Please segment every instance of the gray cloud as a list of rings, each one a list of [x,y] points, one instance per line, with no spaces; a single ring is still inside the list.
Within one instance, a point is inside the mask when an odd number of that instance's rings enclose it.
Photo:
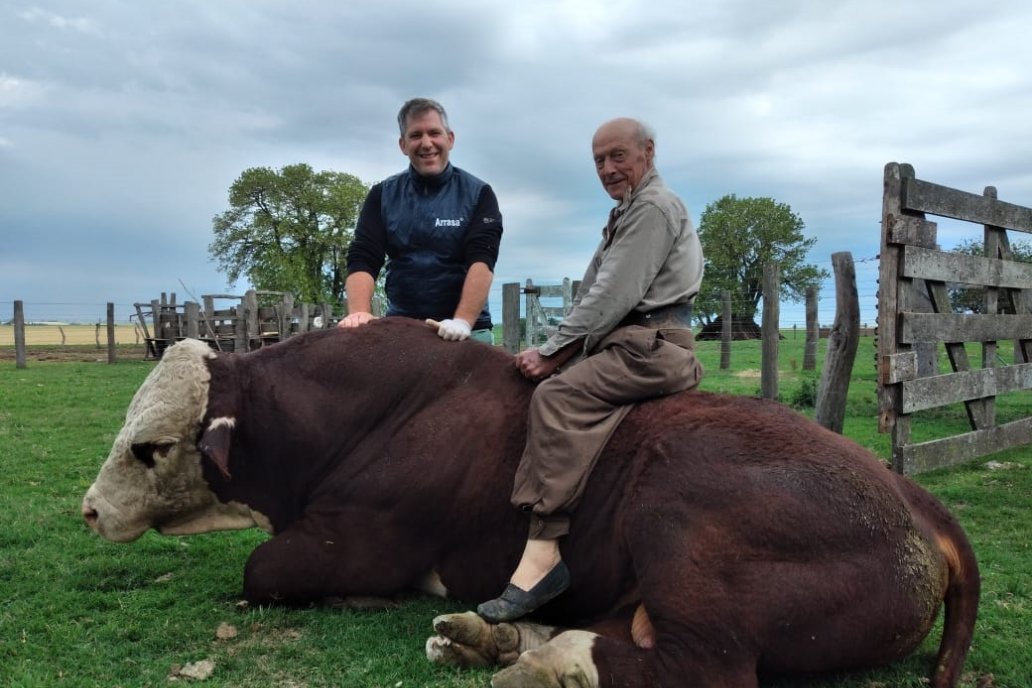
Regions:
[[[437,97],[447,106],[458,138],[452,160],[495,186],[507,223],[492,299],[500,298],[501,282],[579,278],[610,204],[592,173],[589,138],[599,123],[616,115],[639,116],[656,126],[659,169],[698,217],[707,204],[728,193],[772,197],[793,207],[818,241],[810,259],[828,268],[831,252],[849,250],[860,261],[878,253],[882,169],[891,160],[912,162],[922,178],[974,192],[995,184],[1002,199],[1032,206],[1032,142],[1026,122],[1032,104],[1031,49],[1025,35],[1032,7],[1017,0],[986,5],[967,0],[915,4],[875,0],[761,2],[757,0],[610,3],[534,0],[505,7],[455,0],[429,5],[414,2],[348,3],[314,0],[286,4],[269,0],[173,3],[59,0],[0,7],[0,319],[13,299],[23,299],[32,318],[96,320],[110,300],[126,315],[128,304],[188,285],[197,294],[229,289],[206,256],[213,216],[225,209],[228,186],[247,167],[308,162],[318,169],[343,170],[372,182],[404,167],[393,118],[402,101],[417,94]],[[859,292],[867,315],[874,306],[876,262],[858,263]],[[944,240],[961,236],[959,228],[943,227]],[[821,320],[830,320],[833,304],[824,300]]]

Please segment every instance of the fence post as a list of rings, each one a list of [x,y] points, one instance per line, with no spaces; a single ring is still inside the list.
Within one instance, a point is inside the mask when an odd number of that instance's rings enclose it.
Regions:
[[[282,297],[281,325],[280,332],[280,341],[284,341],[292,335],[292,328],[294,308],[294,297],[292,293],[286,291]]]
[[[246,294],[241,297],[239,302],[235,309],[235,317],[233,318],[234,332],[234,338],[233,351],[237,353],[244,353],[248,351],[250,342],[249,337],[247,321],[247,299]]]
[[[519,302],[520,290],[520,283],[505,283],[502,287],[502,320],[503,328],[502,341],[504,350],[512,355],[518,353],[520,342],[520,329],[519,324],[520,306]]]
[[[108,363],[112,364],[116,362],[115,322],[114,319],[114,305],[111,301],[106,304],[107,311],[106,315],[107,337]]]
[[[855,359],[859,338],[859,307],[853,258],[849,251],[832,254],[836,288],[836,314],[834,324],[829,334],[826,354],[816,401],[815,418],[819,425],[841,434],[843,428],[850,377]]]
[[[200,307],[198,303],[193,301],[186,301],[184,304],[185,337],[193,339],[199,339],[200,333]]]
[[[722,304],[721,352],[720,369],[725,370],[730,369],[732,333],[732,310],[731,295],[730,291],[725,289],[721,292]]]
[[[764,264],[763,277],[762,354],[761,359],[761,394],[763,398],[776,400],[778,396],[778,355],[780,334],[779,329],[779,263],[774,263]]]
[[[242,303],[243,309],[241,317],[245,318],[248,342],[246,348],[251,349],[251,340],[258,340],[255,346],[260,346],[260,328],[258,303],[256,290],[252,289],[248,289],[245,293]]]
[[[13,317],[14,323],[14,336],[16,356],[16,368],[26,368],[25,324],[23,305],[23,301],[19,300],[15,300],[13,305],[14,309]]]
[[[803,370],[816,370],[816,358],[819,336],[817,292],[815,287],[807,287],[806,292],[806,338],[804,346]]]

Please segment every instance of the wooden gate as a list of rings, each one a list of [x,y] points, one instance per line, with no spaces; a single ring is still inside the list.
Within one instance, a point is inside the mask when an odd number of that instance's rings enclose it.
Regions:
[[[917,179],[911,165],[891,163],[885,167],[880,266],[878,348],[879,370],[879,430],[892,433],[892,469],[907,474],[952,465],[1032,442],[1032,416],[998,424],[996,420],[996,396],[1016,392],[1029,395],[1025,409],[1032,410],[1032,314],[1032,264],[1014,262],[1007,230],[1032,233],[1032,209],[999,201],[994,187],[990,187],[980,196]],[[911,415],[917,412],[963,402],[971,431],[944,438],[911,443]],[[968,256],[936,250],[937,223],[925,219],[928,214],[982,225],[985,257]],[[946,285],[953,283],[985,287],[985,306],[983,314],[953,314]],[[919,374],[918,349],[943,346],[953,372],[926,376]],[[997,354],[997,341],[1014,340],[1014,364],[1005,364]],[[981,344],[981,365],[973,368],[964,343]]]

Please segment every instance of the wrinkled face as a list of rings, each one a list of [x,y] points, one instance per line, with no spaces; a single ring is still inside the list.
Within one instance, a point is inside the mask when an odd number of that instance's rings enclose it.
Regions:
[[[96,480],[85,496],[81,510],[87,523],[104,538],[121,542],[133,541],[152,527],[166,534],[183,534],[254,525],[253,518],[233,524],[233,517],[241,513],[240,505],[220,504],[203,477],[200,454],[196,442],[207,403],[209,374],[204,361],[211,353],[203,343],[187,340],[168,349],[136,394],[127,413],[126,420]]]
[[[429,176],[440,174],[447,167],[450,151],[454,144],[454,133],[447,128],[436,110],[430,109],[407,118],[405,134],[398,140],[401,150],[409,159],[413,167],[420,175]]]
[[[615,120],[600,127],[592,141],[593,155],[598,175],[603,186],[610,197],[619,202],[640,183],[652,166],[654,154],[654,145],[652,141],[641,142],[638,138],[638,130],[636,124],[629,120]]]

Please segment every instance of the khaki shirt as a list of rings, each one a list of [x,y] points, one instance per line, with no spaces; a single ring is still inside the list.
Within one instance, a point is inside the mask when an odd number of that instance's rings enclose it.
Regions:
[[[654,168],[647,173],[639,186],[612,211],[599,245],[585,273],[571,309],[556,331],[539,349],[541,355],[549,356],[575,341],[584,340],[583,353],[587,354],[633,310],[647,312],[657,308],[687,302],[694,298],[700,288],[703,272],[703,257],[700,242],[685,207],[678,197],[664,185]]]

